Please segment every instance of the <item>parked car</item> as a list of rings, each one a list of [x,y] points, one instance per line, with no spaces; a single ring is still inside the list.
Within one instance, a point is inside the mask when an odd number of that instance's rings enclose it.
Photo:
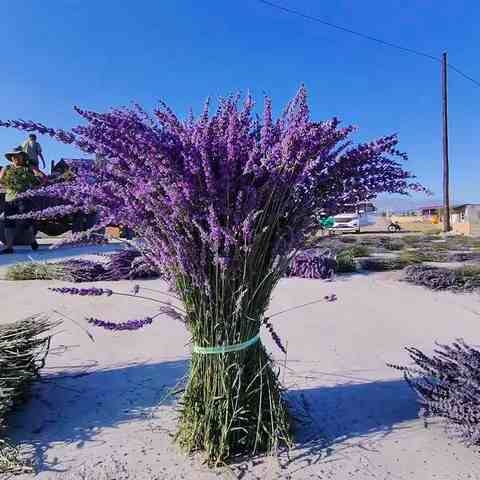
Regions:
[[[334,216],[334,224],[329,230],[332,232],[338,232],[359,233],[362,227],[373,225],[375,225],[377,221],[377,211],[375,205],[370,202],[359,202],[358,204],[346,205],[346,211],[340,213]]]
[[[334,222],[330,230],[336,232],[341,232],[356,233],[360,232],[360,217],[358,213],[341,213],[333,217]]]

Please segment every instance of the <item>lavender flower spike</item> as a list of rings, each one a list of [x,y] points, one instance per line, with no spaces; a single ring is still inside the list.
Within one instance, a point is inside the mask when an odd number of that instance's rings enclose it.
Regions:
[[[92,287],[90,288],[63,287],[52,287],[48,289],[57,293],[73,295],[86,296],[100,296],[104,295],[107,296],[111,296],[114,292],[110,289]]]
[[[137,330],[142,328],[153,323],[153,317],[146,317],[142,319],[136,319],[130,320],[123,322],[118,323],[107,321],[92,317],[90,317],[85,320],[91,324],[108,330],[117,331],[128,331]]]

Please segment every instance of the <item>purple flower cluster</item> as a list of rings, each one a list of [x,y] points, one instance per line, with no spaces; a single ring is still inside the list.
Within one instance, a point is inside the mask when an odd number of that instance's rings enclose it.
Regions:
[[[73,205],[66,205],[57,205],[53,206],[40,210],[36,211],[32,211],[25,213],[14,215],[13,214],[10,218],[19,220],[23,219],[44,220],[48,219],[57,218],[81,211],[88,212],[81,208]]]
[[[108,330],[119,331],[128,331],[137,330],[142,328],[153,323],[153,317],[147,317],[140,319],[134,319],[123,322],[117,323],[109,321],[102,320],[97,318],[89,317],[91,318],[86,318],[87,322],[91,324]]]
[[[273,340],[279,349],[285,354],[287,353],[286,349],[283,344],[279,336],[274,329],[272,324],[273,323],[269,322],[268,318],[265,318],[262,323],[266,328],[270,334]]]
[[[439,417],[443,419],[456,435],[468,444],[480,445],[480,351],[467,345],[464,341],[459,340],[451,345],[439,345],[432,356],[428,356],[415,348],[405,348],[416,366],[406,367],[395,365],[388,365],[403,372],[406,380],[418,396],[421,408],[420,413],[425,419],[431,417]]]
[[[95,245],[101,245],[108,244],[108,238],[104,235],[98,233],[98,226],[94,230],[90,229],[83,231],[79,232],[71,233],[62,238],[57,242],[49,248],[54,249],[64,246],[72,246]]]
[[[321,122],[310,121],[306,90],[302,87],[278,119],[273,119],[271,102],[266,98],[262,121],[253,114],[254,102],[249,96],[242,104],[238,95],[221,99],[215,113],[210,114],[208,104],[201,115],[182,121],[163,104],[150,116],[139,107],[99,113],[76,108],[77,113],[87,122],[69,132],[47,128],[43,124],[25,121],[0,121],[0,126],[36,131],[77,147],[104,160],[85,169],[79,168],[72,180],[39,188],[34,194],[64,200],[67,204],[48,211],[48,217],[71,210],[96,211],[100,222],[110,219],[136,231],[144,240],[145,250],[155,267],[170,273],[186,275],[198,286],[206,286],[208,265],[215,265],[223,271],[238,269],[243,264],[245,255],[256,241],[268,242],[271,259],[283,258],[300,245],[318,226],[314,215],[321,209],[340,208],[344,204],[372,198],[381,192],[405,193],[422,188],[397,160],[403,161],[407,156],[397,150],[398,139],[393,135],[353,147],[350,137],[353,127],[341,127],[337,119]],[[267,212],[279,219],[268,232],[258,235],[257,226]],[[272,192],[283,202],[271,203]]]
[[[111,296],[114,292],[110,289],[92,287],[88,288],[64,287],[50,287],[49,290],[57,293],[73,295],[84,296],[100,296],[104,295],[107,296]]]

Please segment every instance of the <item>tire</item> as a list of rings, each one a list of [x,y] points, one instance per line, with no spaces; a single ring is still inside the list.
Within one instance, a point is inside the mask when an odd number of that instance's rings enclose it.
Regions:
[[[394,225],[389,225],[387,229],[389,233],[394,233],[400,230]]]

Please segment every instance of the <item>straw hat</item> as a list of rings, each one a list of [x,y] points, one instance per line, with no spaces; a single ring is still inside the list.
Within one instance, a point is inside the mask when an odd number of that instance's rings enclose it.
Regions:
[[[21,146],[17,146],[19,147],[15,147],[12,151],[5,153],[5,156],[8,161],[12,162],[14,156],[18,156],[20,155],[25,162],[25,163],[29,163],[29,159],[28,155],[24,152]]]

